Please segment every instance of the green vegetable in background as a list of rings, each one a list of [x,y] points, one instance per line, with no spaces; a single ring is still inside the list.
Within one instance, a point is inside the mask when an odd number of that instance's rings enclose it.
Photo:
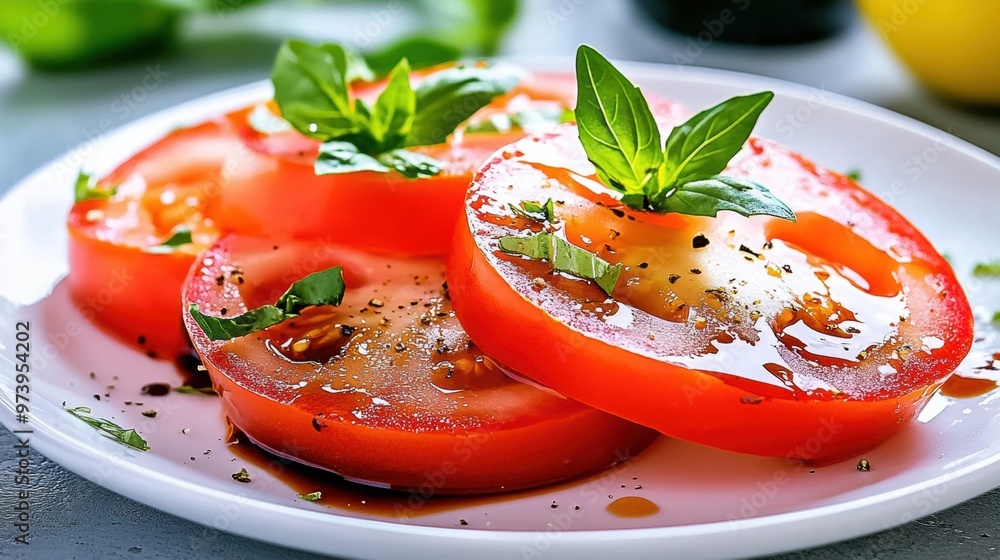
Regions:
[[[187,14],[198,12],[224,13],[262,3],[266,0],[3,0],[0,6],[0,40],[9,44],[22,58],[35,67],[54,70],[79,68],[157,51],[172,44],[179,21]],[[401,4],[417,17],[419,32],[389,45],[366,49],[365,55],[373,70],[384,76],[405,55],[415,69],[453,60],[462,55],[488,56],[496,53],[500,40],[517,13],[517,0],[414,0]],[[330,3],[361,4],[384,4],[383,0],[326,0]]]

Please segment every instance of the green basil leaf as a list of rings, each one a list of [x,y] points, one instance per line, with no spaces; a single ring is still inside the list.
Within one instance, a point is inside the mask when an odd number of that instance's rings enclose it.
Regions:
[[[146,441],[133,429],[125,429],[111,421],[91,415],[91,409],[87,407],[75,407],[77,408],[65,409],[69,414],[89,425],[97,430],[107,437],[121,444],[139,451],[146,451],[150,449]]]
[[[608,186],[621,192],[630,193],[641,192],[663,161],[660,133],[656,122],[641,92],[606,59],[591,47],[584,45],[577,50],[576,64],[578,95],[575,113],[580,139],[588,158],[594,165],[601,180]]]
[[[862,179],[862,171],[858,168],[852,168],[845,173],[845,176],[855,182],[860,182]]]
[[[178,393],[185,394],[213,395],[217,394],[213,388],[209,387],[193,387],[188,385],[185,385],[174,388],[173,390]]]
[[[432,73],[425,77],[416,90],[416,113],[412,128],[405,141],[406,146],[432,145],[442,143],[461,124],[496,97],[506,93],[515,87],[520,77],[507,65],[495,65],[488,67],[467,66],[450,68]]]
[[[86,173],[81,170],[79,173],[75,183],[74,196],[74,201],[77,203],[88,200],[109,198],[117,192],[117,187],[112,187],[108,189],[102,188],[97,188],[93,184],[93,179],[92,175]]]
[[[759,117],[774,96],[769,90],[755,94],[731,98],[699,113],[684,123],[674,128],[666,141],[664,170],[660,187],[671,187],[710,177],[722,172],[748,139]]]
[[[715,217],[719,211],[726,210],[735,212],[744,216],[759,215],[769,215],[789,220],[795,221],[795,215],[789,208],[766,188],[756,183],[743,179],[721,176],[716,176],[711,178],[686,183],[664,193],[666,195],[653,199],[650,203],[653,209],[659,212],[672,212],[690,215]]]
[[[189,312],[209,339],[215,341],[232,339],[258,331],[298,316],[307,307],[326,305],[340,305],[345,289],[341,267],[338,266],[311,274],[292,284],[274,305],[266,305],[234,317],[219,317],[202,314],[197,304],[191,304]]]
[[[471,124],[464,129],[466,133],[478,133],[491,132],[507,133],[516,130],[521,130],[529,132],[575,121],[575,113],[570,109],[562,107],[554,106],[550,107],[529,109],[512,114],[505,114],[501,113],[493,115],[488,119],[477,123]]]
[[[553,200],[549,197],[544,204],[532,201],[521,201],[519,205],[509,204],[511,210],[518,216],[538,222],[555,222],[556,220]]]
[[[992,261],[990,262],[981,262],[975,264],[972,273],[976,277],[1000,277],[1000,261]]]
[[[416,108],[416,95],[409,83],[410,66],[405,58],[396,65],[388,79],[386,87],[379,96],[373,107],[370,122],[371,134],[381,146],[397,146],[403,142],[413,125]]]
[[[425,155],[407,150],[399,149],[383,153],[377,156],[378,161],[409,179],[432,177],[440,173],[443,165],[440,161]]]
[[[612,265],[594,254],[571,243],[549,232],[540,232],[528,237],[506,236],[499,239],[500,249],[506,253],[524,256],[536,260],[547,260],[553,270],[566,273],[576,277],[593,281],[608,295],[612,294],[622,269],[622,263]]]
[[[366,54],[365,58],[368,64],[374,72],[380,75],[388,73],[401,59],[406,58],[413,69],[424,68],[456,60],[462,53],[462,48],[456,44],[428,35],[406,37],[375,52]]]
[[[1000,311],[995,311],[992,317],[992,322],[996,325],[1000,326]]]
[[[153,253],[167,253],[171,252],[178,247],[189,244],[193,242],[191,229],[182,226],[175,229],[170,238],[169,238],[159,245],[147,249],[146,252]]]
[[[349,72],[351,63],[356,57],[338,44],[313,45],[299,40],[287,40],[280,46],[271,76],[276,100],[283,118],[304,135],[321,140],[326,140],[356,132],[360,129],[348,88],[351,76]]]
[[[314,171],[316,175],[338,174],[362,171],[389,172],[391,168],[371,156],[360,152],[357,146],[353,143],[340,141],[330,141],[320,145],[318,157],[314,165]]]

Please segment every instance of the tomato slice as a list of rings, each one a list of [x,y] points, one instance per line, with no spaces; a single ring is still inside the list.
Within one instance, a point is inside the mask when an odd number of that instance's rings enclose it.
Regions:
[[[523,136],[523,132],[456,134],[445,144],[412,148],[445,163],[443,173],[431,178],[409,180],[396,173],[361,172],[339,175],[316,176],[313,170],[318,144],[295,131],[263,133],[248,124],[252,108],[229,115],[232,123],[240,130],[250,149],[242,151],[232,163],[231,171],[220,201],[219,225],[223,230],[247,234],[263,234],[325,240],[383,252],[404,255],[429,255],[446,253],[463,206],[464,195],[474,171],[497,149]],[[570,107],[575,94],[575,82],[571,74],[526,75],[517,87],[506,95],[496,99],[473,117],[473,123],[497,114]]]
[[[218,120],[175,131],[131,158],[100,182],[105,187],[117,186],[115,194],[109,198],[85,200],[74,205],[68,216],[70,274],[68,284],[72,295],[85,314],[104,329],[155,357],[172,358],[185,352],[189,345],[180,318],[180,292],[183,280],[196,255],[217,239],[217,228],[210,218],[212,201],[221,185],[224,160],[243,145],[225,121]],[[156,247],[172,237],[181,227],[192,232],[192,243],[169,249]]]
[[[175,131],[129,159],[101,181],[104,186],[119,185],[116,197],[77,203],[69,214],[71,292],[85,313],[106,330],[153,356],[172,358],[189,350],[180,319],[179,290],[195,256],[218,238],[219,232],[292,233],[312,238],[334,238],[361,246],[412,254],[441,253],[457,222],[471,172],[497,148],[523,135],[518,131],[502,134],[475,134],[421,150],[448,163],[448,170],[438,178],[412,182],[394,174],[365,173],[318,178],[312,170],[318,143],[293,131],[264,134],[249,125],[249,118],[259,107],[251,106],[196,126]],[[501,113],[565,106],[575,86],[571,76],[561,75],[526,76],[519,88],[477,113],[473,122]],[[152,252],[180,226],[192,230],[193,243],[162,254]],[[379,92],[382,84],[358,84],[358,96],[369,97]]]
[[[603,468],[641,450],[655,436],[655,432],[515,379],[509,371],[478,350],[459,325],[444,287],[444,265],[438,260],[380,257],[340,246],[299,241],[274,242],[272,238],[229,236],[205,252],[192,269],[184,291],[185,305],[196,302],[202,312],[216,316],[233,315],[275,300],[293,282],[310,273],[337,265],[342,266],[347,289],[342,305],[308,308],[298,317],[260,332],[228,341],[210,342],[188,313],[185,319],[191,338],[221,396],[227,416],[252,441],[271,452],[369,484],[411,489],[429,483],[440,493],[493,492],[545,484]]]
[[[744,453],[831,462],[871,448],[909,422],[971,347],[973,321],[969,304],[949,265],[904,217],[853,182],[773,143],[753,138],[725,172],[766,185],[798,214],[796,224],[771,217],[744,218],[724,211],[716,219],[677,215],[652,215],[623,208],[597,180],[578,140],[574,125],[526,139],[506,148],[481,169],[468,193],[466,216],[448,265],[448,280],[460,320],[483,351],[539,382],[577,400],[679,438]],[[497,239],[508,235],[524,236],[544,228],[624,269],[610,298],[592,282],[550,272],[548,264],[501,253]],[[558,222],[544,226],[515,216],[507,205],[553,198]]]

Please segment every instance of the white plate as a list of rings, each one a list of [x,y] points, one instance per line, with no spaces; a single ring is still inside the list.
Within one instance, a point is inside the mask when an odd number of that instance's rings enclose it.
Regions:
[[[428,511],[405,506],[411,497],[401,497],[406,518],[372,514],[364,503],[334,508],[297,499],[295,491],[266,471],[284,469],[278,461],[265,466],[247,463],[227,449],[219,402],[213,397],[177,394],[156,398],[139,396],[139,388],[150,381],[180,382],[172,366],[145,358],[91,327],[69,301],[61,278],[67,273],[64,217],[71,204],[70,184],[83,159],[90,170],[103,171],[169,130],[269,95],[269,85],[261,83],[211,96],[140,121],[75,150],[21,182],[0,204],[0,387],[0,422],[16,430],[13,396],[14,322],[30,321],[32,335],[31,424],[35,449],[63,466],[118,493],[204,525],[304,550],[361,558],[413,556],[500,558],[660,557],[667,551],[684,558],[750,556],[818,545],[887,528],[952,505],[991,489],[1000,479],[1000,430],[998,394],[958,401],[936,396],[917,423],[866,456],[873,466],[871,472],[857,472],[854,460],[812,470],[781,460],[735,455],[662,438],[630,464],[591,478],[533,492],[471,500]],[[778,94],[756,130],[759,135],[776,139],[835,169],[861,168],[865,183],[912,219],[940,248],[952,254],[958,271],[968,270],[975,259],[1000,256],[1000,250],[991,249],[991,229],[1000,200],[1000,160],[946,134],[893,113],[818,90],[733,73],[635,64],[626,66],[628,73],[648,90],[700,108],[739,93],[770,88]],[[153,448],[146,453],[132,452],[106,439],[61,410],[66,406],[91,406],[95,414],[138,429]],[[662,509],[657,515],[633,519],[616,518],[605,511],[611,495],[648,497]],[[999,305],[1000,286],[971,280],[965,283],[980,317]],[[982,363],[984,352],[996,344],[996,335],[984,326],[974,355],[963,366],[964,371]],[[229,476],[247,465],[253,483],[238,484]],[[192,536],[193,551],[213,533]],[[157,419],[141,417],[140,410],[158,409]],[[143,406],[125,406],[123,401],[143,401]]]

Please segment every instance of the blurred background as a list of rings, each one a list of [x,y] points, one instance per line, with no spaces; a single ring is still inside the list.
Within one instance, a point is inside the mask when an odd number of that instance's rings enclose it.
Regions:
[[[268,77],[277,45],[286,37],[344,42],[364,53],[376,69],[388,69],[402,53],[419,66],[463,56],[559,56],[569,58],[581,42],[589,43],[611,58],[726,69],[778,78],[814,87],[819,101],[830,92],[865,100],[923,121],[1000,154],[1000,47],[1000,1],[994,0],[339,0],[0,0],[0,193],[57,155],[143,116],[207,94]],[[41,536],[30,550],[40,558],[83,557],[170,557],[194,526],[119,497],[46,462],[41,476],[57,507],[45,509],[34,531]],[[1000,531],[1000,492],[995,491],[969,503],[881,535],[826,549],[821,558],[948,557],[996,557],[995,540],[984,539]],[[290,559],[299,555],[220,533],[216,554],[220,557],[279,554]],[[120,539],[122,532],[145,538]]]
[[[85,0],[1,0],[0,11],[0,91],[0,187],[9,187],[31,170],[76,145],[137,118],[199,96],[267,77],[278,42],[289,36],[344,42],[365,53],[376,68],[388,68],[404,51],[415,63],[432,63],[460,56],[518,55],[571,56],[579,43],[587,42],[612,58],[729,69],[783,79],[869,101],[924,121],[995,152],[1000,152],[1000,36],[993,29],[1000,16],[1000,2],[985,0],[673,0]]]

